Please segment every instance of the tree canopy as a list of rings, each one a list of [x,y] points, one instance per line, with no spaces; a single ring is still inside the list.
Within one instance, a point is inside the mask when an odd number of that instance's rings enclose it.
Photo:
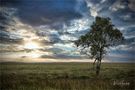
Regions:
[[[96,63],[96,73],[99,74],[101,61],[102,60],[104,55],[107,53],[107,49],[111,46],[111,47],[114,46],[118,45],[120,42],[124,40],[124,38],[122,34],[119,29],[116,28],[112,23],[110,18],[96,17],[95,20],[91,26],[91,28],[88,33],[87,33],[79,38],[79,39],[75,41],[76,46],[81,48],[83,48],[81,49],[85,51],[85,55],[86,53],[91,59],[95,59],[94,64]]]

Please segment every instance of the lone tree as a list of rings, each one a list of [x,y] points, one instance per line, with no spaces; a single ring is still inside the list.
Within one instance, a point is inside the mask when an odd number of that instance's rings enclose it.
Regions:
[[[91,30],[87,33],[79,38],[79,39],[75,41],[75,45],[80,48],[82,52],[89,56],[89,58],[94,59],[94,61],[93,65],[95,66],[96,63],[96,74],[99,75],[101,63],[102,60],[104,55],[106,54],[107,50],[108,48],[109,50],[109,47],[115,46],[117,45],[124,40],[124,38],[121,32],[111,23],[110,18],[96,17],[95,20],[91,26]]]

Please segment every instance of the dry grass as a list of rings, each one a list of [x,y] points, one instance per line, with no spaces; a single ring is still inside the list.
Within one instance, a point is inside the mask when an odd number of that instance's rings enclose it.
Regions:
[[[135,64],[127,63],[106,63],[102,64],[101,72],[99,76],[97,77],[93,68],[92,64],[86,63],[33,63],[29,64],[23,63],[1,63],[0,66],[1,73],[0,74],[0,80],[1,78],[0,86],[1,90],[131,90],[135,89],[135,69],[133,68],[135,65]],[[122,81],[125,83],[129,83],[129,85],[124,85],[120,84],[120,85],[118,84],[123,82]],[[116,80],[117,84],[115,86],[114,83]]]

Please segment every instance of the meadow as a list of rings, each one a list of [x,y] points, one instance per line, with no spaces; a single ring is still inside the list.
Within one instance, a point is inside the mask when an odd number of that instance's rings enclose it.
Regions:
[[[0,90],[135,90],[135,63],[103,63],[101,66],[100,76],[96,76],[95,71],[93,67],[92,63],[0,63]]]

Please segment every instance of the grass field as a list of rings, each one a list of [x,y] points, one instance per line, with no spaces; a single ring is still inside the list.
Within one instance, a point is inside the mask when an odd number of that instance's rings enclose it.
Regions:
[[[135,90],[135,64],[133,63],[103,63],[101,67],[101,71],[99,76],[96,76],[93,67],[93,65],[89,63],[0,63],[0,80],[1,78],[0,85],[1,90]]]

